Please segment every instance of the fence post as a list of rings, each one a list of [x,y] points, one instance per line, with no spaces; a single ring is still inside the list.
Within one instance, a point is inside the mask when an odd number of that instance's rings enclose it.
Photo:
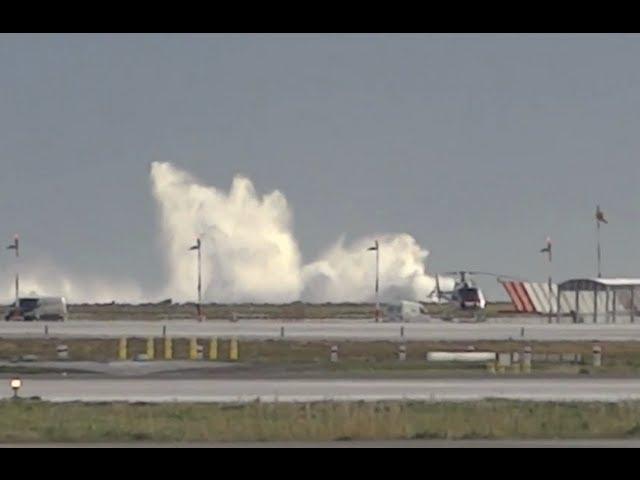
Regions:
[[[338,360],[338,347],[337,345],[333,345],[331,348],[331,353],[330,358],[331,362],[336,363]]]
[[[597,368],[601,367],[602,365],[602,352],[601,347],[597,344],[596,343],[593,347],[593,366]]]
[[[399,346],[399,348],[398,357],[399,361],[403,362],[406,361],[406,345],[403,344]]]

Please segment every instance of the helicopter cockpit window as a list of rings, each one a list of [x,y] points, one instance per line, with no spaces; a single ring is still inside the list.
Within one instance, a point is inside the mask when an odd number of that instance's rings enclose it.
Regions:
[[[479,301],[479,298],[477,289],[472,288],[468,288],[466,289],[462,289],[460,292],[461,299],[464,301],[470,301],[475,302]]]

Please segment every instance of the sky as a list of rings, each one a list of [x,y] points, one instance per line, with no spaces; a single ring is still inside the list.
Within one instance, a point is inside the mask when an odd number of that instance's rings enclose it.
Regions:
[[[158,207],[151,192],[150,163],[168,162],[208,185],[228,190],[237,173],[250,178],[259,194],[280,190],[291,208],[293,231],[304,262],[312,262],[342,235],[349,239],[388,233],[407,233],[429,252],[426,271],[473,269],[508,274],[538,281],[546,279],[549,269],[540,250],[549,234],[554,242],[553,279],[596,275],[595,205],[600,204],[610,222],[602,230],[604,276],[640,277],[640,262],[635,248],[640,239],[637,181],[640,177],[640,39],[639,35],[575,34],[217,34],[1,34],[0,47],[0,239],[21,235],[23,256],[61,267],[72,275],[99,275],[130,280],[151,290],[166,283],[167,268],[161,240]],[[0,262],[7,284],[12,282],[10,252]],[[505,296],[493,280],[483,280],[488,296]]]

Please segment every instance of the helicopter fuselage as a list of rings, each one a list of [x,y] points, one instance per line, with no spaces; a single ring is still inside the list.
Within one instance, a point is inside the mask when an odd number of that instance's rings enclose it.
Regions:
[[[484,309],[486,305],[486,301],[482,291],[477,287],[466,283],[456,285],[451,299],[463,310],[480,310]]]

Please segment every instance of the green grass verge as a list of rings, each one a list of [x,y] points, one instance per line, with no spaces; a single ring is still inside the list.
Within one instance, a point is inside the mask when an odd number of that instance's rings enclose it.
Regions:
[[[33,401],[0,401],[0,442],[116,442],[139,441],[170,442],[249,441],[299,441],[421,439],[425,438],[444,439],[538,439],[567,438],[576,439],[631,438],[640,436],[640,402],[615,403],[540,403],[495,400],[469,403],[408,403],[392,402],[370,403],[252,404],[240,405],[198,404],[167,404],[159,405],[137,404],[55,404]]]
[[[425,361],[425,354],[430,351],[463,351],[471,347],[479,351],[522,352],[526,345],[530,345],[535,353],[553,353],[580,354],[587,367],[592,363],[592,342],[563,342],[485,341],[457,342],[453,341],[405,341],[407,362],[397,362],[399,341],[346,341],[246,340],[240,339],[239,344],[239,354],[241,363],[264,365],[328,365],[331,346],[338,345],[340,362],[334,368],[349,366],[361,368],[383,368],[413,370],[431,368]],[[67,345],[70,358],[74,360],[99,361],[115,361],[118,357],[118,339],[112,339],[0,338],[0,360],[10,360],[27,355],[36,355],[40,361],[57,359],[56,347],[61,344]],[[636,372],[640,370],[640,342],[601,342],[604,370]],[[183,360],[189,358],[189,341],[185,338],[175,338],[173,345],[173,359]],[[128,359],[146,352],[146,338],[128,338]],[[225,361],[229,359],[229,339],[219,338],[218,343],[218,360]],[[164,359],[164,342],[162,338],[155,338],[154,348],[157,359]],[[208,338],[199,338],[198,342],[203,346],[204,356],[208,360],[210,343]],[[545,368],[545,363],[538,363],[536,368]]]

